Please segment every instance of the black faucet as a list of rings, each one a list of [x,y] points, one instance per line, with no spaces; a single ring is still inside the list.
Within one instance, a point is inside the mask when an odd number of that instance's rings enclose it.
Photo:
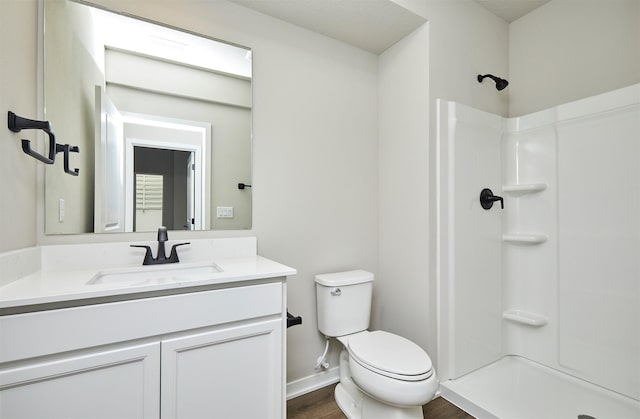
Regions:
[[[178,263],[179,261],[176,247],[189,244],[191,243],[189,242],[174,244],[171,249],[170,255],[167,259],[165,249],[165,243],[168,239],[167,227],[161,225],[158,229],[157,241],[158,239],[158,246],[156,254],[156,258],[153,258],[151,247],[146,245],[130,245],[130,247],[136,247],[145,248],[146,250],[145,256],[143,261],[143,265],[148,265],[172,263]]]

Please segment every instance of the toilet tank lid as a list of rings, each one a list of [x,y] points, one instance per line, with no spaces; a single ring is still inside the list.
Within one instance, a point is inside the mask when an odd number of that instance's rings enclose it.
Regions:
[[[321,285],[330,287],[339,286],[353,285],[368,282],[372,282],[374,279],[374,274],[370,272],[362,270],[352,270],[343,272],[315,275],[315,282]]]

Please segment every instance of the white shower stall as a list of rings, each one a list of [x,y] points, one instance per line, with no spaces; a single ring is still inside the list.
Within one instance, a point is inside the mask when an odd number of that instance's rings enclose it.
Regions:
[[[597,418],[640,418],[640,84],[631,86],[517,118],[504,118],[452,102],[438,100],[437,216],[438,220],[438,372],[443,396],[479,418],[578,418],[579,414]],[[503,198],[504,210],[498,201],[487,211],[480,204],[480,191],[486,187]]]

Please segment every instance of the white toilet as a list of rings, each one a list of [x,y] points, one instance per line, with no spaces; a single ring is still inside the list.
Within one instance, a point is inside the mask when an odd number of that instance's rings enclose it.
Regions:
[[[421,406],[433,399],[438,387],[437,377],[428,354],[417,345],[405,338],[383,331],[368,331],[374,274],[361,270],[319,275],[315,276],[317,298],[318,328],[326,337],[336,337],[344,347],[340,355],[340,382],[335,389],[335,399],[340,408],[349,419],[396,419],[423,418]]]

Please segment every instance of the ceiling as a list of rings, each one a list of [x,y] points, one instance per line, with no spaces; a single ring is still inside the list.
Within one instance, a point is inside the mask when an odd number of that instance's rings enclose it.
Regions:
[[[537,8],[550,1],[551,0],[474,0],[496,15],[509,23],[527,14]]]
[[[424,23],[426,19],[413,13],[389,0],[233,0],[229,0],[235,3],[327,36],[340,40],[365,50],[378,54],[384,51]]]
[[[426,19],[389,0],[229,0],[235,3],[276,18],[350,44],[376,54],[380,54],[424,23]],[[546,3],[551,0],[474,0],[488,10],[509,23]]]

